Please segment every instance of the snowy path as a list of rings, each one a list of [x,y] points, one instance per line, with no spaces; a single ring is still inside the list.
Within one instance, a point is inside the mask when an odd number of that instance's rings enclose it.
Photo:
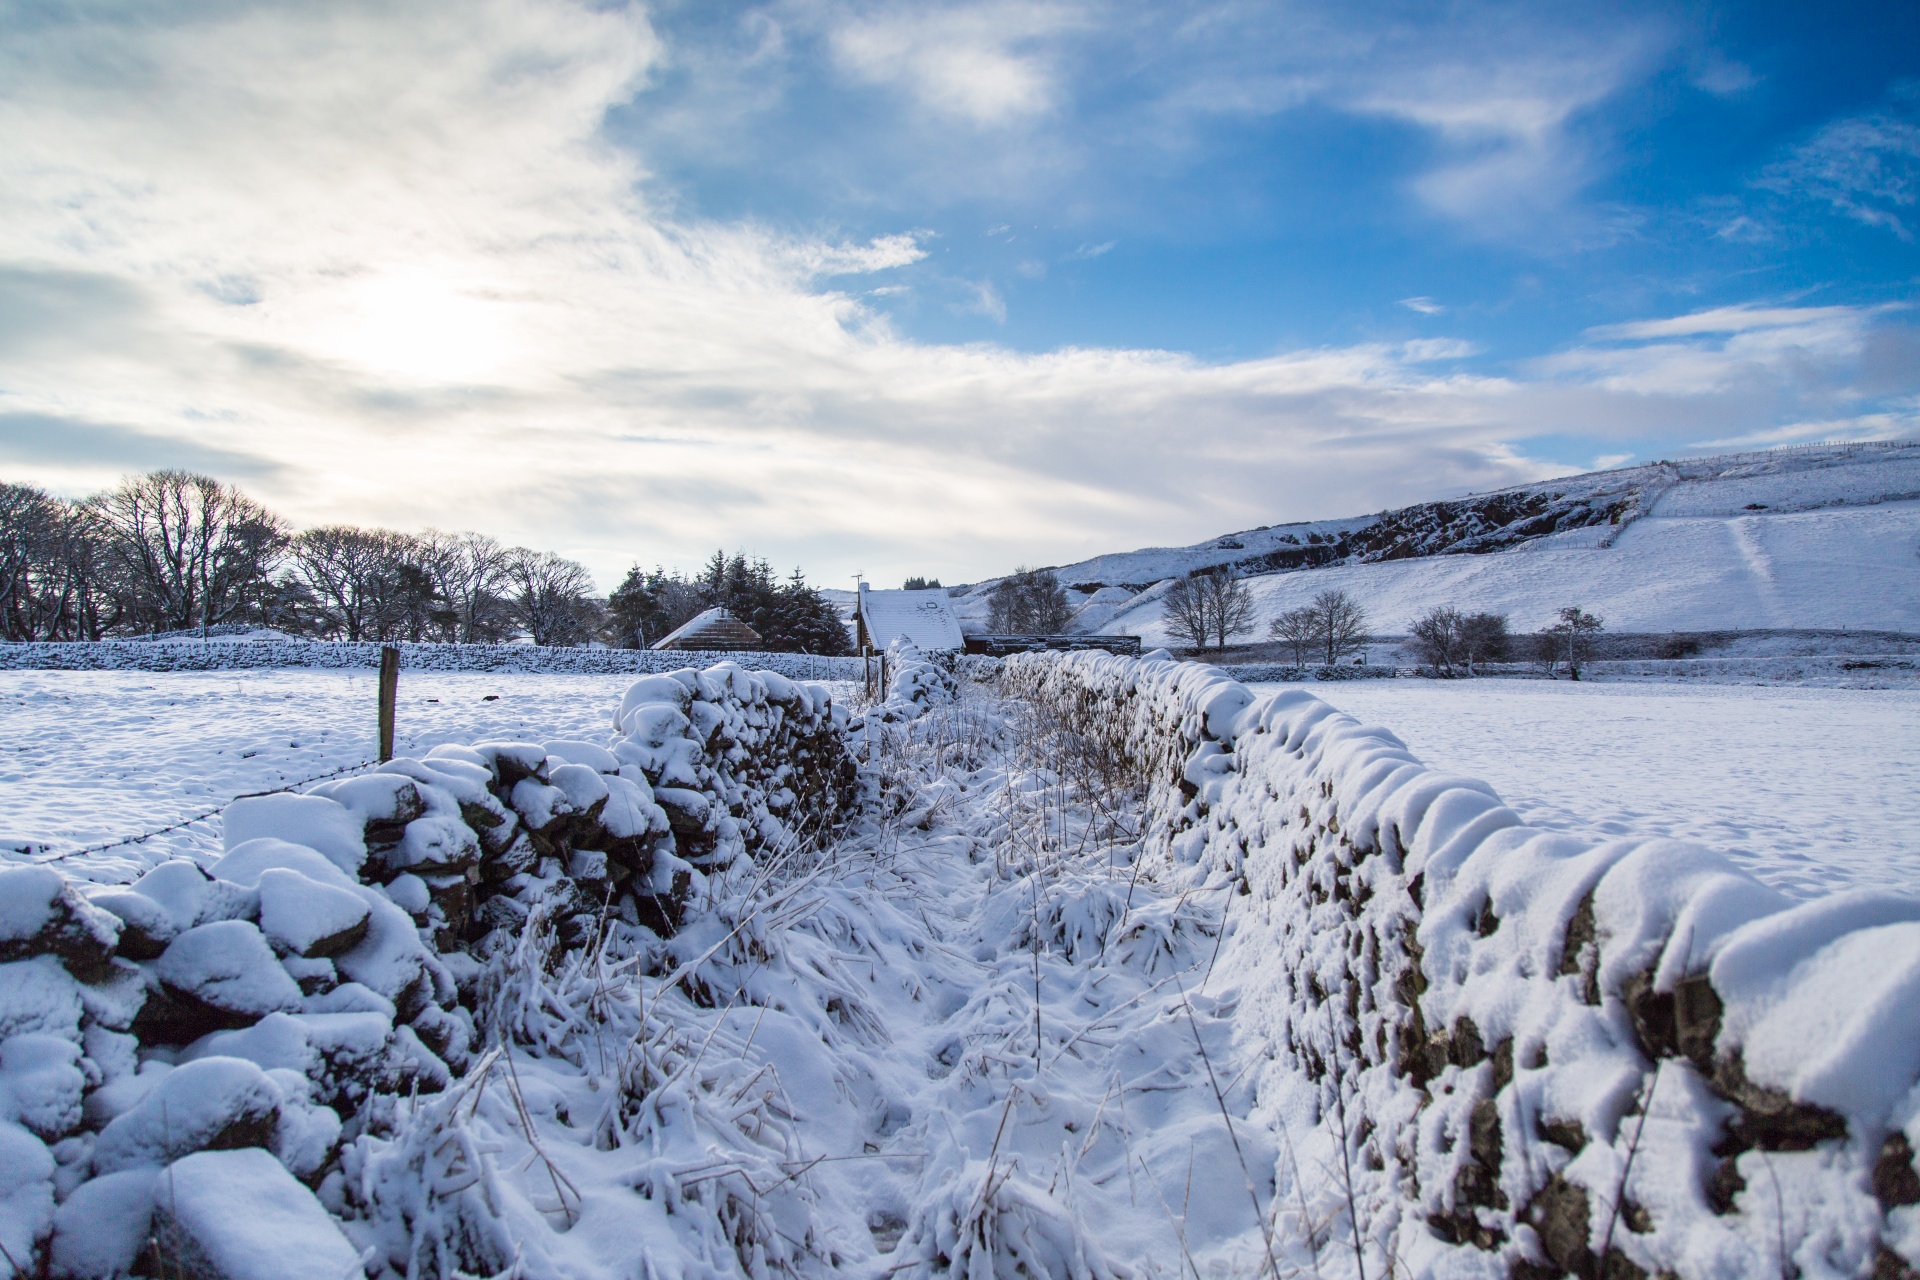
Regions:
[[[539,1140],[530,1144],[514,1108],[480,1109],[476,1138],[504,1148],[496,1163],[527,1222],[553,1222],[555,1183],[540,1153],[559,1165],[573,1205],[571,1230],[519,1236],[560,1275],[631,1276],[644,1251],[651,1275],[677,1274],[669,1256],[720,1248],[697,1214],[660,1215],[629,1188],[669,1180],[726,1220],[726,1195],[747,1196],[770,1257],[789,1250],[795,1269],[857,1276],[1007,1274],[1024,1257],[1031,1273],[1078,1277],[1258,1274],[1269,1248],[1294,1267],[1310,1262],[1302,1244],[1265,1241],[1292,1219],[1273,1212],[1273,1136],[1248,1121],[1252,1077],[1232,1039],[1233,992],[1208,972],[1217,934],[1218,896],[1203,889],[1173,896],[1129,867],[1131,807],[1097,814],[1076,800],[1064,754],[1007,727],[976,688],[962,702],[895,731],[880,757],[907,803],[896,817],[858,830],[789,886],[776,879],[759,900],[779,902],[780,926],[723,932],[749,909],[726,905],[673,940],[674,955],[697,960],[697,979],[675,990],[642,979],[652,1031],[632,1037],[664,1080],[699,1080],[684,1100],[657,1086],[647,1100],[658,1114],[617,1143],[605,1140],[611,1057],[627,1024],[562,1033],[558,1050],[515,1049],[515,1071]],[[736,1127],[698,1117],[734,1113],[761,1107]]]
[[[1755,875],[1790,892],[1809,896],[1858,885],[1909,891],[1920,874],[1920,723],[1920,691],[1482,680],[1397,680],[1309,686],[1317,696],[1367,722],[1388,727],[1429,765],[1488,781],[1529,824],[1599,835],[1663,835],[1700,842],[1734,857]]]

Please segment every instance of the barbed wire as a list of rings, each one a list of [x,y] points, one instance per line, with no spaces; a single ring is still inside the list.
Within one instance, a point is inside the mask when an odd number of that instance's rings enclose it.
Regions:
[[[239,800],[279,794],[381,763],[378,759],[367,759],[272,788],[235,795],[215,807],[162,827],[136,835],[54,854],[30,856],[24,860],[39,865],[100,853],[117,848],[140,844],[159,836],[181,830],[219,815]]]

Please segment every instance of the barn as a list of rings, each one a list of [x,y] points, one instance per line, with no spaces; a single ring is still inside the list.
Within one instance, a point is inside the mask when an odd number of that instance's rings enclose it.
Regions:
[[[710,651],[753,651],[762,648],[762,640],[759,634],[734,616],[725,607],[714,607],[701,612],[652,646],[653,650]]]

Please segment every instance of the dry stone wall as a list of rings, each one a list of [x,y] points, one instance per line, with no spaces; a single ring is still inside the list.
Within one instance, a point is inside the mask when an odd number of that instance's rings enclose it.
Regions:
[[[341,1160],[357,1138],[382,1132],[411,1098],[444,1089],[484,1048],[489,976],[537,923],[572,948],[624,931],[623,952],[675,930],[687,905],[713,882],[826,837],[858,799],[860,778],[844,744],[848,718],[825,687],[723,663],[641,678],[619,704],[612,741],[452,745],[308,790],[239,800],[225,812],[224,855],[208,866],[173,859],[128,885],[92,886],[47,865],[0,869],[0,1247],[24,1274],[106,1277],[129,1270],[240,1278],[301,1274],[359,1256],[337,1224],[364,1210]]]
[[[1259,696],[1210,667],[1153,656],[1026,654],[1003,663],[1001,685],[1064,718],[1147,780],[1150,848],[1170,874],[1233,889],[1218,972],[1238,985],[1237,1023],[1258,1083],[1253,1116],[1286,1135],[1274,1195],[1324,1232],[1329,1261],[1374,1274],[1552,1276],[1912,1276],[1920,1259],[1920,1087],[1920,899],[1864,891],[1795,903],[1708,850],[1667,840],[1598,840],[1528,827],[1483,784],[1427,769],[1390,733],[1361,724],[1299,689]]]

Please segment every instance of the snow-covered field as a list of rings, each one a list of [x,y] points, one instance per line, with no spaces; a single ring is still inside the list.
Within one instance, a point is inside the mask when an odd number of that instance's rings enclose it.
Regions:
[[[59,851],[150,831],[213,808],[235,795],[285,786],[376,755],[377,676],[371,671],[284,669],[199,673],[91,671],[0,671],[0,838],[41,842]],[[611,712],[635,675],[404,673],[398,691],[395,754],[418,757],[442,742],[600,740],[609,732]],[[209,854],[220,849],[218,824],[203,823],[90,858],[84,866],[94,878],[125,878],[176,854]]]
[[[1715,685],[1610,684],[1487,679],[1475,681],[1391,680],[1308,686],[1313,694],[1368,723],[1388,727],[1430,766],[1487,781],[1531,825],[1599,835],[1668,836],[1696,841],[1728,853],[1759,878],[1800,896],[1860,885],[1908,891],[1920,875],[1920,690],[1863,690]]]

